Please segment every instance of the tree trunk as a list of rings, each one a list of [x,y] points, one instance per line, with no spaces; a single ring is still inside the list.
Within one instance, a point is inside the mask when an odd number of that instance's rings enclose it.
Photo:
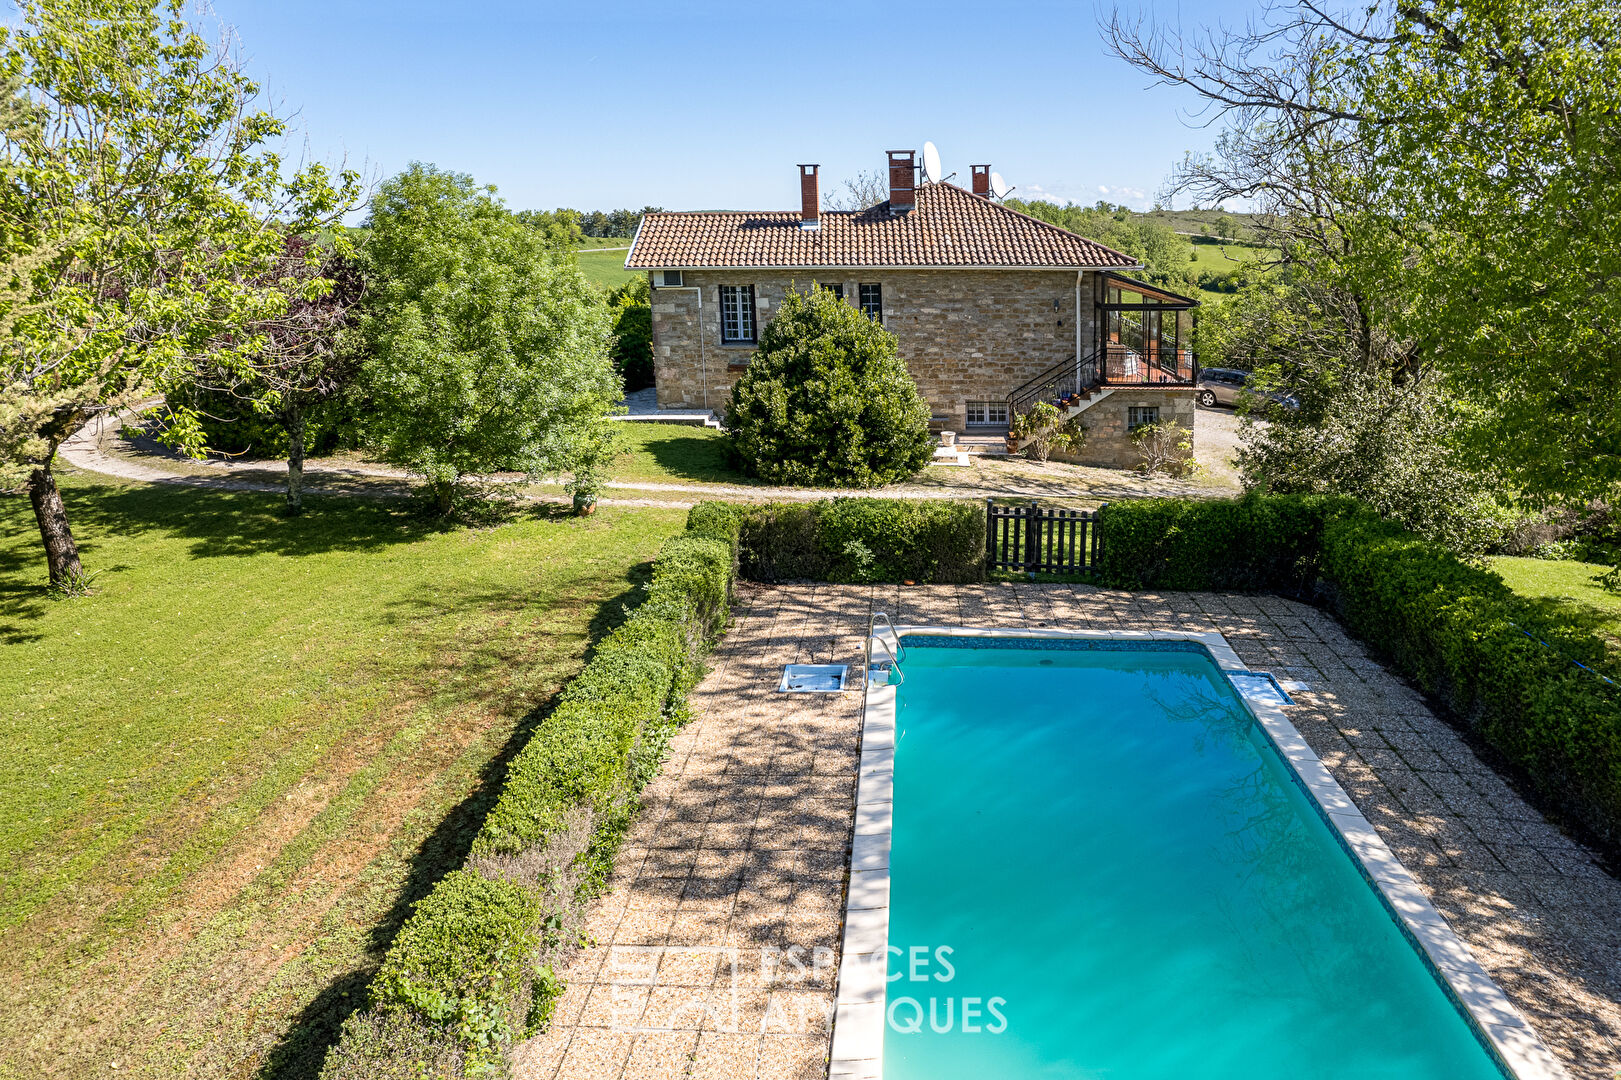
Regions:
[[[437,512],[441,517],[450,515],[454,507],[454,483],[450,481],[435,481],[431,486]]]
[[[284,423],[289,437],[288,452],[288,474],[286,500],[286,513],[296,516],[302,513],[302,483],[303,477],[305,421],[302,409],[295,404],[285,410]]]
[[[84,575],[76,544],[69,525],[64,505],[50,468],[54,452],[44,463],[33,470],[29,478],[28,490],[47,557],[50,584],[76,591],[81,587]]]

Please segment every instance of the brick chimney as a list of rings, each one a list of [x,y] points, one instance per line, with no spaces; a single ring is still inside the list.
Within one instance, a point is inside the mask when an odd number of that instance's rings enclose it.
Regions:
[[[906,213],[915,207],[915,150],[892,150],[888,152],[888,165],[890,194],[889,201],[891,214]]]
[[[819,164],[802,164],[798,166],[801,171],[802,214],[801,229],[816,229],[820,228],[819,211]]]
[[[989,199],[991,194],[990,187],[990,177],[991,165],[971,165],[972,177],[972,193],[977,196]]]

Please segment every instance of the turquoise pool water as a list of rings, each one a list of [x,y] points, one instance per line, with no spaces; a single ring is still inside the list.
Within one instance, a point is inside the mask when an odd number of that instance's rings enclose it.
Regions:
[[[997,647],[931,647],[909,637],[898,701],[885,1080],[1001,1078],[1428,1080],[1501,1080],[1502,1073],[1321,819],[1205,653]]]

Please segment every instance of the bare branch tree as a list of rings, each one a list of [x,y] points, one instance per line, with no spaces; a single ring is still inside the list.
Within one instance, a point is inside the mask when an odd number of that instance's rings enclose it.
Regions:
[[[862,210],[883,202],[889,198],[887,178],[880,169],[859,172],[853,177],[844,180],[842,191],[828,198],[828,208],[835,210]]]

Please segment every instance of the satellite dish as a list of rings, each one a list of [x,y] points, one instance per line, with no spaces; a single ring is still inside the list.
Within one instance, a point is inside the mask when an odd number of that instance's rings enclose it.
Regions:
[[[926,183],[939,183],[942,175],[940,158],[937,149],[931,141],[925,141],[922,151],[923,161],[922,168],[923,178]]]
[[[994,197],[998,199],[1004,198],[1012,189],[1000,174],[993,171],[990,176],[990,182],[991,192]]]

